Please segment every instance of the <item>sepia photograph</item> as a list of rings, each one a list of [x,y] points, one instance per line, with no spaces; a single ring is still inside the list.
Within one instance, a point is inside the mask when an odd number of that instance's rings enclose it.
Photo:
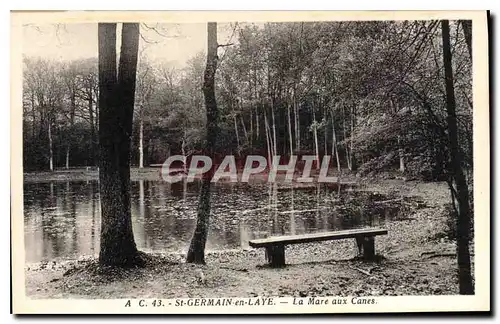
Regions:
[[[127,12],[12,12],[11,189],[13,313],[349,313],[459,311],[490,311],[490,204],[488,54],[488,16],[486,11],[440,12]]]

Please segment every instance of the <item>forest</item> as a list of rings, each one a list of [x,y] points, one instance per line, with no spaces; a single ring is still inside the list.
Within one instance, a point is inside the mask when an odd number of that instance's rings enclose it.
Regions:
[[[335,168],[367,175],[388,171],[397,171],[423,180],[447,180],[447,138],[444,75],[439,23],[431,21],[412,21],[382,22],[306,22],[253,24],[241,23],[232,25],[232,43],[219,48],[218,68],[215,85],[218,103],[220,132],[216,152],[241,156],[255,154],[268,155],[313,154],[318,156],[331,155]],[[65,62],[25,56],[23,103],[24,167],[26,171],[48,170],[97,165],[98,149],[98,89],[97,58]],[[139,57],[132,141],[132,164],[139,167],[162,163],[171,154],[189,155],[200,151],[203,146],[206,121],[202,89],[206,54],[198,53],[181,69],[165,63],[152,62],[146,57]],[[451,22],[450,33],[460,150],[467,175],[472,169],[472,110],[470,28],[468,22]]]

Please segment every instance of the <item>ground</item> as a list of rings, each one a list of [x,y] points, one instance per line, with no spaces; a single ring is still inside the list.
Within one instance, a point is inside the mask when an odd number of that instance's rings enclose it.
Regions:
[[[426,183],[417,181],[387,180],[372,181],[357,179],[365,190],[383,193],[398,191],[405,196],[419,199],[424,202],[414,209],[407,217],[387,223],[388,235],[376,237],[375,244],[379,260],[375,262],[362,261],[356,257],[357,250],[354,240],[345,240],[287,246],[286,253],[287,267],[280,269],[267,268],[263,249],[236,250],[207,254],[206,265],[184,264],[185,255],[177,254],[155,254],[146,256],[146,267],[129,269],[103,269],[91,258],[60,262],[52,262],[26,265],[26,284],[28,296],[35,298],[159,298],[202,297],[289,296],[356,296],[379,295],[441,295],[458,294],[458,283],[455,244],[446,238],[446,215],[445,206],[449,201],[449,193],[445,183]]]

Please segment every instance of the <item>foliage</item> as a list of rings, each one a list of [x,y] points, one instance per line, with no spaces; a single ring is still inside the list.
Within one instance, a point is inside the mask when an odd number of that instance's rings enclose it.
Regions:
[[[233,45],[219,48],[218,71],[216,75],[216,95],[219,108],[219,137],[216,150],[222,154],[264,154],[269,151],[282,155],[312,153],[319,155],[338,153],[342,168],[357,169],[362,176],[401,169],[406,174],[427,180],[442,180],[447,178],[448,137],[446,127],[444,79],[440,30],[436,21],[378,22],[303,22],[255,24],[241,23],[234,25]],[[64,167],[65,155],[69,150],[69,166],[94,165],[97,154],[97,59],[62,62],[26,57],[24,63],[24,164],[27,170],[47,169],[48,165],[48,124],[52,126],[54,165]],[[204,148],[206,117],[201,88],[206,55],[199,53],[189,59],[183,68],[141,57],[137,77],[137,96],[134,121],[132,164],[138,164],[140,131],[143,135],[145,164],[162,163],[169,154],[191,154]],[[472,170],[472,121],[471,62],[462,28],[451,28],[451,38],[461,153],[464,157],[464,169]],[[458,22],[452,22],[452,27],[458,27]]]

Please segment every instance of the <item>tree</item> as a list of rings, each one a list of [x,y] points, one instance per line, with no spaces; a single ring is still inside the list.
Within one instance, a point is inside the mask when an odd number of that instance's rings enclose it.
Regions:
[[[144,168],[144,127],[145,111],[150,107],[151,103],[151,98],[153,94],[155,86],[157,85],[155,73],[152,66],[148,62],[144,60],[139,66],[137,81],[136,97],[138,113],[137,113],[139,121],[139,143],[138,147],[139,151],[139,168]]]
[[[218,46],[217,41],[217,24],[213,22],[207,24],[207,61],[204,75],[203,90],[204,95],[207,119],[207,130],[205,150],[209,157],[213,157],[217,139],[218,127],[218,112],[215,94],[215,74],[217,67],[217,50]],[[211,204],[211,181],[213,174],[213,167],[211,170],[203,175],[202,188],[201,188],[196,228],[188,252],[186,262],[203,264],[205,263],[204,252],[208,233]]]
[[[474,289],[472,281],[470,259],[469,245],[470,233],[470,218],[469,193],[464,173],[462,169],[462,157],[459,146],[458,139],[457,121],[452,62],[452,56],[450,48],[450,41],[449,22],[446,20],[441,21],[443,49],[443,58],[445,74],[446,103],[450,156],[450,173],[453,181],[456,187],[450,186],[452,192],[452,196],[456,199],[458,204],[457,213],[457,251],[460,294],[474,294]]]
[[[139,25],[135,23],[123,23],[119,66],[117,75],[116,58],[116,23],[99,23],[98,29],[99,57],[99,130],[100,164],[99,172],[101,207],[101,228],[99,261],[101,265],[122,266],[129,266],[139,263],[140,259],[133,236],[130,205],[130,150],[134,103],[139,35]]]
[[[30,117],[32,122],[31,126],[32,130],[31,142],[34,147],[28,153],[36,160],[35,163],[39,168],[47,168],[51,171],[53,171],[57,163],[55,159],[55,137],[59,120],[63,105],[63,85],[60,77],[61,67],[52,61],[40,59],[25,59],[24,84],[24,107],[30,106]]]
[[[461,20],[460,23],[462,27],[464,33],[465,39],[470,57],[472,58],[472,21],[470,20]]]
[[[69,109],[67,118],[69,123],[68,127],[66,143],[66,151],[65,168],[69,170],[70,164],[70,154],[71,146],[74,140],[74,130],[76,110],[77,99],[78,85],[78,70],[74,61],[65,67],[62,73],[62,77],[69,97]]]
[[[90,125],[90,155],[86,164],[95,165],[97,164],[98,150],[97,146],[96,129],[98,129],[98,91],[97,68],[97,62],[93,59],[79,61],[79,92],[78,96],[81,101],[84,108],[82,113],[83,117]]]
[[[249,154],[314,154],[320,158],[324,154],[335,154],[336,164],[363,175],[384,171],[398,171],[425,180],[443,180],[447,178],[448,135],[446,130],[445,95],[440,26],[436,21],[386,21],[382,22],[315,22],[269,23],[260,26],[244,23],[234,25],[234,46],[224,48],[215,77],[215,89],[219,117],[218,153],[239,152],[242,159]],[[24,165],[27,170],[49,169],[51,159],[53,167],[91,165],[98,153],[97,147],[98,119],[97,59],[93,58],[69,62],[70,69],[62,68],[61,62],[25,58],[24,116]],[[189,155],[205,147],[206,123],[203,88],[206,53],[196,53],[182,70],[142,60],[137,69],[136,106],[131,156],[138,164],[160,163],[171,154]],[[450,43],[453,60],[454,81],[458,135],[466,179],[472,178],[472,94],[471,21],[457,21],[450,30]]]

